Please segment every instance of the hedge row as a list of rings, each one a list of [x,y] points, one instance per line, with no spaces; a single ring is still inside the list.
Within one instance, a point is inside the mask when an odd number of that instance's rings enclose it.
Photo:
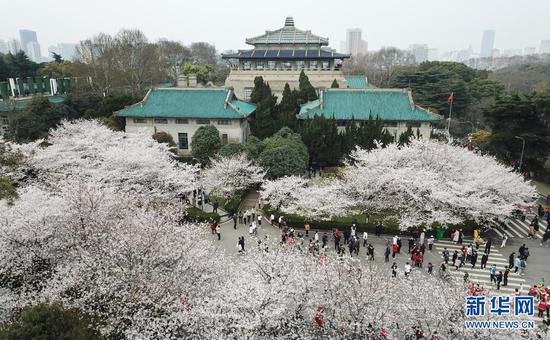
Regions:
[[[382,222],[383,228],[382,233],[393,235],[410,235],[413,228],[403,231],[399,229],[399,225],[396,220],[386,219],[381,216],[369,216],[369,222],[366,221],[366,215],[360,215],[336,218],[329,221],[318,221],[306,218],[302,216],[282,213],[276,210],[272,210],[268,207],[263,207],[266,217],[272,214],[277,218],[282,215],[289,226],[296,229],[304,229],[306,223],[309,223],[312,231],[318,230],[331,231],[337,228],[341,229],[346,229],[351,227],[353,219],[356,219],[357,231],[362,232],[375,233],[375,227],[379,220]],[[473,221],[467,221],[456,225],[448,225],[444,232],[444,237],[450,237],[451,232],[457,228],[462,229],[466,237],[473,235],[473,231],[477,224]],[[435,237],[435,226],[431,228]]]
[[[217,221],[220,221],[220,215],[217,213],[210,212],[206,212],[195,207],[191,207],[186,210],[186,213],[184,217],[184,220],[191,222],[209,222],[213,219]]]

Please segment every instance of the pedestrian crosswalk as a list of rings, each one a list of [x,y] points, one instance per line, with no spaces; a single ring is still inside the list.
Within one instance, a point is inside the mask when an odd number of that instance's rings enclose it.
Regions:
[[[493,224],[491,227],[494,232],[501,237],[505,234],[511,238],[517,237],[518,238],[527,238],[529,234],[529,227],[532,220],[534,216],[530,216],[523,221],[519,219],[510,219],[506,224],[506,228],[502,228],[496,224]],[[548,227],[547,221],[539,218],[539,230],[535,234],[536,239],[542,239],[542,237]]]
[[[506,287],[502,285],[497,291],[496,283],[491,282],[489,269],[493,264],[497,267],[497,271],[505,271],[509,264],[508,257],[502,254],[498,249],[496,244],[491,249],[485,270],[480,268],[481,260],[481,256],[484,251],[484,245],[480,245],[478,252],[478,259],[474,267],[468,262],[457,270],[452,265],[452,256],[455,250],[460,253],[463,245],[458,245],[453,242],[445,240],[439,240],[434,245],[435,249],[441,257],[445,248],[449,251],[450,259],[448,269],[448,273],[458,280],[463,279],[465,273],[468,273],[468,280],[475,284],[479,284],[493,294],[510,294],[515,292],[516,287],[521,293],[526,293],[530,286],[523,277],[511,270]],[[467,245],[474,242],[465,240],[462,244]]]

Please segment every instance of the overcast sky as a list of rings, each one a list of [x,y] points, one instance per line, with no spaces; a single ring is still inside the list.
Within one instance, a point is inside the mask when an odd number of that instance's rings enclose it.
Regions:
[[[122,28],[139,28],[152,40],[166,38],[185,42],[204,41],[214,44],[220,50],[246,48],[245,38],[263,34],[264,30],[282,28],[286,16],[293,16],[297,27],[329,38],[331,47],[338,49],[345,38],[345,29],[357,27],[363,29],[363,38],[369,42],[369,50],[375,50],[383,46],[394,46],[405,48],[414,43],[425,43],[442,51],[467,49],[470,44],[475,51],[479,51],[482,31],[488,29],[496,29],[495,48],[523,48],[527,46],[539,47],[541,39],[550,39],[550,0],[347,0],[336,1],[316,0],[277,0],[273,1],[257,0],[113,0],[0,0],[0,39],[18,38],[18,29],[28,29],[36,31],[44,54],[48,46],[63,42],[77,42],[101,32],[114,34]]]

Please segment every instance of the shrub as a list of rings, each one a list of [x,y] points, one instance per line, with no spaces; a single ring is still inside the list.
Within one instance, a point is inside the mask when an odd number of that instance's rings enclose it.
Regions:
[[[25,308],[17,318],[0,330],[0,340],[35,339],[53,340],[58,339],[85,340],[98,340],[102,338],[98,330],[95,328],[91,318],[83,313],[76,309],[65,309],[59,305],[40,304],[32,307]]]
[[[171,135],[165,132],[160,131],[162,132],[157,132],[151,136],[151,137],[159,143],[165,143],[172,147],[176,146],[176,145]]]
[[[239,144],[231,143],[232,144],[227,144],[221,147],[218,153],[221,157],[229,157],[240,154],[246,152],[246,148],[243,144]]]
[[[195,133],[192,138],[191,147],[193,157],[197,159],[203,166],[209,163],[209,159],[211,158],[218,152],[222,145],[221,142],[218,129],[212,125],[207,125],[205,126],[201,126]]]
[[[184,220],[192,222],[209,222],[213,219],[219,222],[220,218],[219,214],[210,212],[206,212],[199,209],[195,207],[190,208],[186,210],[186,215],[184,216]]]

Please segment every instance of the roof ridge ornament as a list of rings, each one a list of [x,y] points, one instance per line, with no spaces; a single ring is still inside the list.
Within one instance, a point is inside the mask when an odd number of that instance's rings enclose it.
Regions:
[[[294,27],[294,21],[292,16],[287,16],[285,20],[285,22],[284,26],[287,27]]]

